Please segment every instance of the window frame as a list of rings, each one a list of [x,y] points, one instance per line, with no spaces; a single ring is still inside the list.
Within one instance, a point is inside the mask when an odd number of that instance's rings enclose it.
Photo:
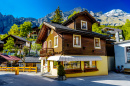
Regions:
[[[54,37],[54,48],[57,48],[58,46],[58,36],[59,35],[55,36]],[[57,41],[57,45],[55,47],[55,41]],[[55,40],[55,39],[57,36],[57,40]]]
[[[87,21],[85,21],[81,20],[81,29],[84,30],[88,30],[88,26],[87,28],[88,24],[87,26]],[[86,22],[86,29],[83,29],[82,26],[82,22]]]
[[[72,69],[65,69],[64,61],[65,62],[64,60],[63,62],[64,70],[74,70],[78,69],[76,70],[81,69],[81,61],[79,61],[80,63],[80,68]],[[74,61],[69,61],[72,62]]]
[[[94,37],[94,47],[96,49],[101,49],[101,45],[100,38],[98,38]],[[96,41],[95,40],[98,39],[99,41],[99,47],[96,47],[95,43]]]
[[[50,39],[48,42],[48,48],[52,48],[52,41]],[[50,47],[50,43],[51,41],[51,45]]]
[[[53,61],[53,69],[57,69],[58,62],[56,61]],[[57,63],[56,67],[54,67],[54,62],[57,62]]]
[[[85,68],[85,62],[87,61],[84,61],[84,69],[91,69],[89,68],[93,69],[91,68],[97,68],[97,61],[95,61],[95,67],[91,67]],[[90,65],[90,62],[93,63],[91,62],[93,61],[88,61]]]
[[[130,62],[128,62],[128,58],[127,55],[128,57],[127,53],[127,49],[126,51],[127,47],[130,47],[130,46],[127,46],[124,48],[125,52],[125,62],[126,64],[130,64]]]
[[[73,47],[81,48],[81,35],[77,35],[73,34]],[[74,38],[75,36],[79,36],[80,38],[80,45],[74,45]]]

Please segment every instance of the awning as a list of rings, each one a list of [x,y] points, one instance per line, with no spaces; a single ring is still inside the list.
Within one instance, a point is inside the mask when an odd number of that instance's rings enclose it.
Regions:
[[[50,56],[47,60],[60,61],[98,61],[103,59],[99,56]]]
[[[15,56],[5,55],[1,53],[0,52],[0,56],[9,61],[16,61],[19,60],[17,61],[21,60],[21,59]]]
[[[40,57],[39,60],[43,60],[47,58],[45,57]]]

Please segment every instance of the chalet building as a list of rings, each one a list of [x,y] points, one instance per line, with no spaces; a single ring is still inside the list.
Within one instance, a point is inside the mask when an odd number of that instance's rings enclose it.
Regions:
[[[1,53],[0,54],[0,67],[8,67],[15,66],[13,67],[18,66],[17,62],[21,59],[15,56],[5,55]]]
[[[15,47],[18,47],[19,50],[17,54],[20,54],[20,51],[22,55],[23,54],[22,49],[24,46],[28,46],[30,49],[31,45],[30,47],[31,42],[21,37],[19,37],[14,35],[10,35],[5,38],[1,40],[4,42],[5,45],[9,37],[12,37],[14,39]],[[11,55],[16,54],[14,52],[10,52],[9,55]]]
[[[37,39],[37,36],[40,29],[39,30],[37,26],[32,28],[32,32],[28,34],[28,38]]]
[[[31,57],[33,56],[29,57],[30,56],[26,57],[28,56],[24,57],[25,59],[24,63],[23,63],[22,59],[18,61],[19,65],[19,67],[24,67],[22,66],[29,67],[37,67],[39,72],[41,69],[41,63],[38,57]]]
[[[49,72],[53,75],[56,75],[57,77],[57,67],[58,63],[61,63],[64,67],[65,72],[67,77],[90,76],[103,75],[108,75],[108,70],[112,65],[109,64],[108,59],[109,57],[107,53],[107,49],[106,47],[107,45],[111,45],[111,41],[107,41],[105,40],[110,38],[110,37],[93,32],[92,31],[92,24],[96,22],[97,22],[94,17],[91,16],[87,11],[83,11],[83,12],[78,13],[73,16],[67,20],[62,24],[53,23],[43,22],[43,25],[39,33],[36,43],[41,43],[43,46],[40,52],[41,68],[41,72]],[[110,65],[110,67],[107,66]]]
[[[108,36],[112,38],[111,39],[117,42],[125,41],[124,40],[123,31],[120,29],[118,29],[106,27],[101,30],[105,33],[107,33]]]

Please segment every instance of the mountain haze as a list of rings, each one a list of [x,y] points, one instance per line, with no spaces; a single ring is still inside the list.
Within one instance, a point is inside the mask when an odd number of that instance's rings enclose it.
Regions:
[[[87,11],[94,17],[95,17],[96,20],[100,22],[101,25],[108,25],[117,26],[125,24],[126,19],[130,19],[130,13],[127,13],[119,9],[114,9],[108,12],[103,14],[104,13],[100,12],[95,13],[92,11]],[[47,14],[45,17],[37,19],[33,18],[23,18],[25,17],[18,18],[14,18],[13,15],[2,15],[0,12],[0,33],[3,34],[8,32],[13,24],[15,24],[19,25],[26,21],[28,21],[32,22],[33,26],[40,26],[38,25],[42,24],[43,21],[48,22],[50,22],[50,19],[51,21],[53,14],[54,16],[54,12]],[[81,12],[87,10],[87,9],[79,7],[78,7],[76,8],[75,8],[72,10],[65,12],[62,13],[63,19],[66,20],[67,20],[68,16],[74,12],[74,11]]]

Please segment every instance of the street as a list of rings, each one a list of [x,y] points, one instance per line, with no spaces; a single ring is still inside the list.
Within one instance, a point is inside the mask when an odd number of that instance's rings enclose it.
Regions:
[[[14,75],[14,72],[10,73],[12,72],[0,72],[0,86],[130,86],[130,75],[124,74],[118,74],[114,72],[110,72],[108,76],[99,76],[83,77],[69,78],[68,77],[66,81],[59,81],[52,79],[44,77],[39,74],[27,73],[21,73],[18,75]]]

